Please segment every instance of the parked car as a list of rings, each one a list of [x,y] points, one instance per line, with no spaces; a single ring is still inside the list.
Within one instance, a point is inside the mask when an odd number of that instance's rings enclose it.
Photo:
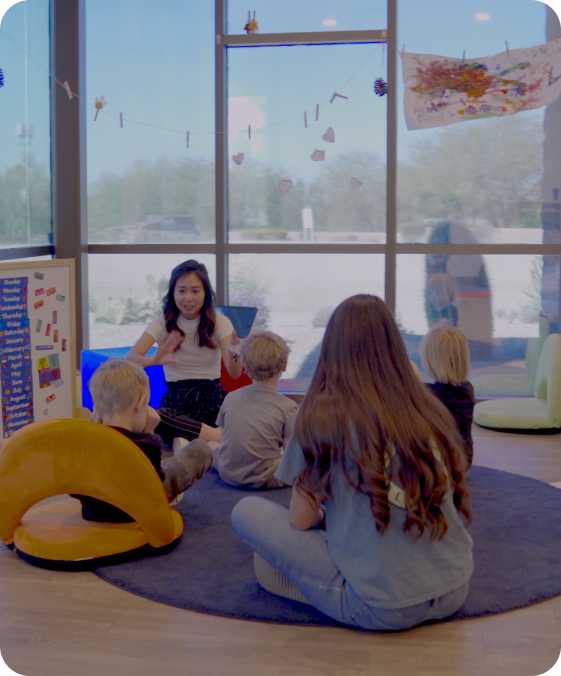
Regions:
[[[185,215],[178,215],[166,217],[148,217],[137,229],[136,241],[139,243],[143,242],[172,243],[186,241],[191,241],[199,239],[201,235],[200,229],[191,216]]]

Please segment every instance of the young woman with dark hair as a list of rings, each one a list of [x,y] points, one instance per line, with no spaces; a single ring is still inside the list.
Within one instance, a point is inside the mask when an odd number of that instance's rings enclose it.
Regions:
[[[220,383],[221,358],[232,378],[238,378],[241,373],[238,341],[229,318],[215,311],[214,305],[215,295],[205,266],[195,260],[188,260],[175,267],[172,271],[160,315],[151,322],[129,353],[128,358],[144,366],[163,364],[167,387],[159,411],[162,422],[157,431],[169,445],[174,437],[182,437],[189,440],[200,437],[206,440],[219,440],[221,434],[213,427],[225,394]],[[150,357],[145,355],[155,342],[158,346],[155,355]]]
[[[472,542],[464,523],[470,516],[462,446],[450,414],[428,391],[414,373],[394,319],[382,300],[374,296],[357,294],[341,303],[331,316],[324,335],[318,364],[297,418],[294,437],[286,450],[275,476],[293,486],[290,510],[259,497],[246,497],[234,508],[232,519],[235,530],[273,569],[271,573],[284,575],[308,603],[341,622],[369,629],[400,629],[453,614],[464,602],[473,568]],[[325,518],[325,530],[319,527]]]

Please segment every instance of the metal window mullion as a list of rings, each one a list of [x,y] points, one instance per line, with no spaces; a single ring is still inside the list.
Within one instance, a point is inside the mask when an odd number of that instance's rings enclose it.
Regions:
[[[387,47],[387,79],[389,83],[387,98],[387,145],[386,149],[387,159],[386,194],[386,241],[387,245],[385,263],[385,301],[391,312],[395,314],[396,306],[396,270],[397,210],[397,23],[397,0],[388,0],[387,9],[388,38]]]
[[[378,253],[384,254],[386,250],[386,244],[350,243],[346,244],[342,243],[333,244],[327,243],[322,244],[317,242],[312,244],[302,244],[296,243],[292,244],[258,243],[229,244],[228,251],[233,254],[244,254],[248,253],[261,254],[269,254],[271,253],[280,254],[358,254]]]
[[[227,54],[224,42],[224,36],[226,29],[226,0],[215,0],[215,171],[215,232],[216,244],[215,248],[216,264],[216,291],[218,304],[226,304],[228,297],[227,216],[228,182],[226,157],[227,153]]]
[[[88,292],[86,214],[86,183],[85,114],[86,105],[84,69],[85,65],[85,31],[84,0],[52,0],[51,11],[52,40],[51,45],[51,74],[55,74],[60,82],[68,81],[72,91],[80,96],[69,101],[66,91],[51,78],[52,195],[53,213],[53,229],[56,258],[74,258],[76,274],[75,297],[76,319],[76,354],[78,361],[81,349],[88,344]]]
[[[277,33],[236,34],[224,35],[223,42],[226,47],[256,47],[302,45],[345,44],[380,43],[386,42],[387,36],[387,30],[351,30],[349,31],[325,31],[311,32]]]
[[[214,255],[216,251],[216,244],[191,244],[187,243],[167,244],[156,244],[146,243],[144,244],[89,244],[86,248],[88,254],[184,254],[188,256],[195,254],[207,254]]]
[[[435,244],[413,243],[395,243],[394,249],[396,254],[431,254],[466,255],[561,255],[561,244]],[[386,254],[388,250],[387,244],[359,243],[309,243],[303,244],[251,243],[227,244],[223,247],[226,254],[318,254],[322,253],[333,254]],[[215,254],[216,244],[192,244],[188,243],[166,244],[147,244],[91,244],[86,247],[87,254],[176,254],[180,253],[191,254]],[[25,256],[48,255],[55,249],[48,245],[40,247],[21,247],[3,250],[2,254],[6,258],[13,258]]]
[[[37,246],[25,246],[5,248],[5,249],[0,248],[0,260],[5,261],[44,256],[53,256],[55,252],[54,246],[50,245],[41,245]]]
[[[397,254],[420,254],[465,255],[519,255],[523,254],[534,255],[554,255],[561,254],[561,244],[446,244],[400,243],[395,246]]]

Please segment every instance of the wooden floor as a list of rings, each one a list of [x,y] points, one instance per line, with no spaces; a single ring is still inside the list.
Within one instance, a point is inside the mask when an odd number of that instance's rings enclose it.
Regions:
[[[0,546],[0,649],[11,668],[27,676],[133,676],[158,675],[220,676],[254,674],[259,676],[366,675],[376,674],[438,676],[501,674],[531,676],[547,671],[557,659],[561,646],[561,597],[528,608],[484,619],[444,623],[397,634],[375,634],[343,629],[305,627],[230,620],[172,608],[128,594],[87,573],[70,574],[44,571],[23,563],[10,551]],[[479,429],[475,431],[476,463],[525,475],[549,482],[561,482],[561,436],[533,436],[503,435]]]

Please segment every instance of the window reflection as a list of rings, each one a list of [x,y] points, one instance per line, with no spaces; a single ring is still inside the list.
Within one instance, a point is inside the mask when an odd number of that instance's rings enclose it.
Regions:
[[[411,358],[422,369],[421,352],[422,338],[431,327],[447,323],[456,326],[463,331],[468,339],[472,363],[472,379],[479,397],[502,395],[530,396],[540,350],[546,335],[558,331],[561,302],[561,283],[558,272],[561,256],[503,255],[449,255],[436,253],[427,255],[399,255],[397,270],[397,317]],[[443,232],[453,230],[455,226],[448,223],[435,227],[435,237],[442,237]]]

